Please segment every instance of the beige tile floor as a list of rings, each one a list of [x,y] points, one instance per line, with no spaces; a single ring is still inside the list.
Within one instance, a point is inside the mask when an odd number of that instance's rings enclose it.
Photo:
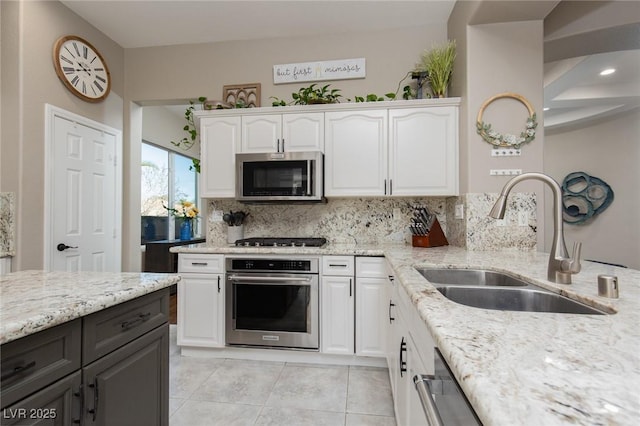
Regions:
[[[176,327],[171,325],[170,365],[170,426],[242,426],[247,425],[298,426],[395,426],[393,406],[388,373],[386,369],[379,368],[336,366],[225,359],[209,359],[180,356],[176,341]]]

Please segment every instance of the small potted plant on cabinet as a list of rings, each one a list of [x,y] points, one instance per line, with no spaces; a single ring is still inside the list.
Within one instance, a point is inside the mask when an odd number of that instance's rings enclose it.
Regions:
[[[429,83],[434,97],[442,98],[446,96],[453,70],[454,61],[456,56],[456,48],[455,39],[438,46],[434,46],[431,50],[426,51],[422,54],[420,62],[416,66],[415,73],[426,72]]]

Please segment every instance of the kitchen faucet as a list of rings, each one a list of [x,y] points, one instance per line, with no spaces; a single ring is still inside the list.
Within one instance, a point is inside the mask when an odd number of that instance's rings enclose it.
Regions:
[[[562,193],[560,185],[552,178],[544,174],[532,172],[519,175],[507,182],[502,190],[500,195],[489,214],[492,218],[499,219],[503,219],[505,214],[507,198],[512,188],[518,183],[524,180],[530,179],[539,180],[548,184],[551,188],[553,192],[554,230],[553,242],[549,258],[547,279],[550,281],[563,284],[571,284],[571,275],[579,273],[581,268],[580,259],[581,247],[581,243],[574,242],[572,257],[569,258],[564,239],[562,209]]]

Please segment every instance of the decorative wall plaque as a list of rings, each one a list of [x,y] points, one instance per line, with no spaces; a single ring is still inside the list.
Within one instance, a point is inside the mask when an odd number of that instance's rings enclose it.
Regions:
[[[354,59],[348,59],[324,61],[273,65],[273,78],[274,84],[295,83],[313,81],[319,81],[366,78],[366,62],[365,58],[358,58]]]
[[[239,102],[243,102],[248,107],[259,107],[261,102],[261,83],[251,83],[249,84],[245,84],[227,85],[223,86],[223,102],[234,105]]]

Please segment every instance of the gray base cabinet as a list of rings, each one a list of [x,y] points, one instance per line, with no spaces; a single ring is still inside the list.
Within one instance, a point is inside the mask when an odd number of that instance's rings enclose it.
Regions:
[[[2,381],[0,385],[0,425],[110,425],[119,426],[132,425],[167,426],[169,406],[169,288],[106,309],[87,316],[2,345],[1,350]]]
[[[166,397],[168,393],[168,356],[169,346],[168,325],[158,328],[83,368],[85,409],[84,425],[168,425],[168,402]]]

